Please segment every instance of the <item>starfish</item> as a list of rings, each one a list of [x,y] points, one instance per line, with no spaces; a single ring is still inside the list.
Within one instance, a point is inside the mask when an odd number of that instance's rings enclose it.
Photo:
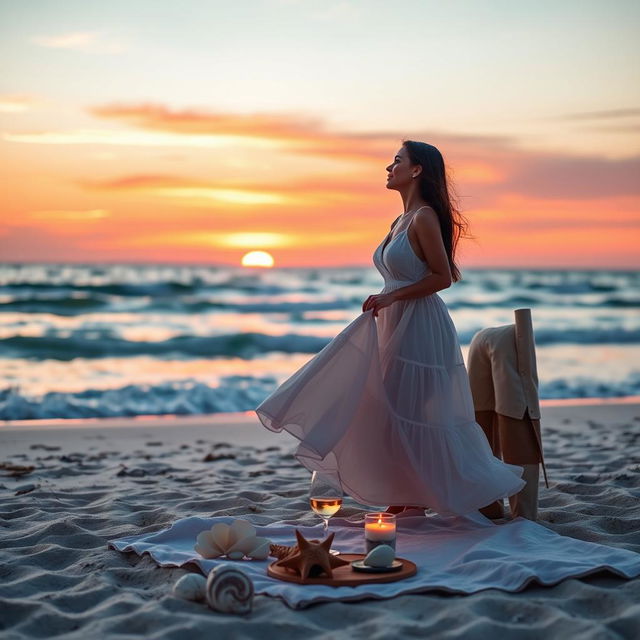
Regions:
[[[350,564],[348,560],[341,559],[329,553],[335,532],[331,533],[329,537],[321,543],[315,544],[304,538],[296,528],[295,532],[298,542],[298,551],[289,557],[277,563],[281,566],[293,569],[298,572],[301,578],[314,577],[323,572],[324,572],[332,579],[332,569],[345,565]]]

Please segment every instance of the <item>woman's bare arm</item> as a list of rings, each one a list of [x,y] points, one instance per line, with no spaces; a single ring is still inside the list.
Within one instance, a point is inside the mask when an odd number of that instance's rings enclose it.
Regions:
[[[449,287],[452,282],[451,272],[448,257],[444,245],[439,221],[436,213],[430,208],[425,208],[415,214],[412,222],[423,254],[427,259],[431,273],[417,282],[407,286],[396,289],[390,292],[396,301],[427,296]]]

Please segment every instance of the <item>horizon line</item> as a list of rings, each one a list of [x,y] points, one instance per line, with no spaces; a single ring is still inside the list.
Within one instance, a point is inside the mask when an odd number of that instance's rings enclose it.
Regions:
[[[355,264],[331,265],[295,265],[263,267],[244,266],[240,264],[234,264],[206,262],[168,262],[146,261],[53,261],[0,261],[0,266],[24,266],[35,265],[62,266],[123,266],[146,267],[158,266],[169,267],[225,268],[252,271],[260,270],[265,271],[296,269],[370,269],[375,270],[375,265]],[[462,268],[463,273],[465,270],[480,271],[524,271],[528,270],[551,271],[640,271],[640,265],[632,266],[616,266],[544,265],[484,266],[476,266],[470,265]]]

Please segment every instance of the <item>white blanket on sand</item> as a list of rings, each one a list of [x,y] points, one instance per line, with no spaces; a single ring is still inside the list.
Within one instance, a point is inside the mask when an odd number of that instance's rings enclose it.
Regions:
[[[207,518],[191,517],[178,520],[170,528],[157,532],[131,536],[109,541],[109,546],[123,552],[147,553],[161,566],[179,567],[194,562],[205,575],[220,563],[232,562],[252,577],[255,593],[282,598],[291,608],[302,608],[320,601],[353,601],[368,598],[384,599],[403,594],[438,590],[466,594],[492,588],[513,592],[521,590],[532,582],[550,586],[568,577],[580,577],[606,569],[621,577],[631,578],[640,575],[640,554],[626,550],[583,541],[558,534],[539,524],[520,518],[501,524],[495,524],[479,514],[475,517],[425,516],[416,509],[397,515],[396,556],[413,561],[419,569],[414,576],[394,582],[347,587],[334,587],[323,585],[298,585],[267,576],[267,565],[276,559],[231,561],[226,559],[205,560],[193,549],[198,533],[218,522],[229,524],[238,518],[224,516]],[[346,553],[364,553],[363,521],[332,518],[329,532],[336,532],[332,547]],[[282,521],[264,526],[256,525],[256,535],[270,539],[274,544],[295,545],[295,527],[308,539],[323,539],[322,526],[299,526],[292,522]]]

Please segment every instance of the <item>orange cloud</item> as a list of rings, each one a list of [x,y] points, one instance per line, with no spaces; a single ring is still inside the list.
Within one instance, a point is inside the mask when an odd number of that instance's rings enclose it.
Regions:
[[[470,161],[460,163],[455,169],[454,174],[456,179],[466,183],[487,184],[500,183],[504,181],[505,177],[505,172],[501,169],[488,163],[483,163]]]
[[[36,96],[25,94],[15,94],[8,94],[0,95],[0,112],[7,113],[21,113],[31,110],[36,105],[43,101]]]
[[[212,112],[202,109],[171,110],[163,105],[150,103],[132,105],[116,104],[89,107],[87,111],[96,117],[123,122],[144,130],[188,136],[233,136],[273,142],[292,153],[324,156],[334,160],[371,163],[390,162],[402,139],[409,136],[397,132],[357,133],[331,131],[322,120],[303,116],[297,113],[265,114],[261,113],[245,114]],[[509,148],[513,142],[510,138],[495,136],[475,136],[423,132],[415,135],[414,139],[435,140],[444,147],[461,148],[477,145],[491,145],[497,148]],[[492,182],[496,177],[487,165],[478,162],[474,164],[476,174],[481,180],[484,172]],[[470,166],[467,173],[474,173]]]
[[[275,115],[256,113],[252,114],[220,113],[213,113],[191,109],[180,111],[172,111],[162,105],[150,103],[129,106],[116,104],[90,107],[87,111],[96,117],[121,121],[143,129],[184,134],[218,134],[275,138],[285,140],[308,139],[322,133],[323,125],[320,120],[291,113],[284,113]]]
[[[250,249],[257,248],[274,250],[291,249],[297,250],[352,245],[362,240],[362,233],[353,231],[317,232],[311,234],[304,231],[295,232],[267,232],[263,231],[218,233],[205,230],[185,232],[175,231],[168,233],[143,233],[135,237],[129,238],[124,241],[124,246],[150,248],[159,247],[171,247],[179,249],[183,248],[188,250],[204,248],[235,249]]]
[[[637,264],[638,222],[640,215],[639,158],[583,158],[518,149],[510,138],[426,132],[401,135],[388,131],[361,133],[331,131],[320,120],[292,114],[232,114],[190,109],[174,110],[155,104],[92,107],[92,115],[129,125],[133,130],[79,130],[67,132],[14,133],[5,141],[53,144],[92,143],[132,145],[132,153],[119,156],[115,177],[110,164],[86,164],[86,153],[60,148],[50,157],[84,158],[78,174],[61,181],[58,165],[38,174],[25,166],[4,197],[5,210],[34,212],[26,217],[14,212],[14,223],[5,223],[6,259],[39,259],[57,253],[63,261],[78,255],[90,260],[161,260],[237,264],[247,248],[269,248],[278,266],[352,264],[371,265],[371,254],[403,207],[396,193],[385,191],[385,167],[405,137],[428,141],[442,150],[476,241],[462,241],[463,264],[491,266],[544,265]],[[147,147],[185,145],[183,175],[168,170],[164,156]],[[107,211],[110,215],[89,217],[90,211]],[[41,234],[29,235],[37,227]]]
[[[102,182],[90,182],[86,181],[81,184],[87,187],[114,191],[133,190],[143,192],[150,195],[180,199],[188,203],[209,205],[213,202],[229,203],[243,205],[286,204],[287,196],[274,190],[267,190],[251,185],[228,185],[214,184],[171,176],[155,175],[135,175]]]
[[[364,183],[354,183],[332,176],[322,176],[280,184],[266,184],[239,180],[219,182],[207,181],[169,175],[132,175],[104,181],[96,181],[82,180],[78,182],[82,187],[114,192],[133,191],[176,201],[189,206],[202,206],[209,207],[213,204],[230,204],[243,206],[276,205],[280,207],[323,206],[338,203],[349,203],[366,202],[370,199],[375,187],[379,190],[380,186]]]
[[[468,213],[475,240],[462,241],[462,254],[468,263],[485,266],[604,266],[627,266],[638,263],[637,248],[640,244],[640,203],[633,197],[607,198],[589,201],[578,201],[567,199],[550,200],[541,198],[530,198],[517,194],[507,194],[499,198],[494,207],[478,209]]]
[[[104,230],[104,224],[110,222],[111,212],[103,209],[93,209],[91,210],[43,210],[27,212],[13,219],[6,219],[0,226],[0,234],[10,236],[14,233],[25,234],[27,247],[34,245],[28,238],[28,234],[38,230],[43,233],[51,235],[58,240],[53,244],[65,243],[71,238],[85,238],[93,236],[97,229]],[[17,245],[18,252],[23,252],[25,248]],[[5,249],[11,252],[11,247],[7,246]]]
[[[611,160],[603,158],[584,158],[518,150],[509,137],[459,136],[433,132],[415,134],[414,139],[426,140],[446,151],[445,161],[453,168],[452,173],[460,183],[478,185],[493,185],[500,190],[518,191],[532,195],[585,198],[632,194],[640,195],[640,157]],[[175,112],[157,103],[134,105],[109,105],[92,107],[88,111],[99,117],[122,120],[139,128],[185,135],[229,135],[271,140],[285,145],[290,152],[323,156],[342,161],[372,164],[391,159],[401,139],[394,133],[355,134],[329,131],[318,119],[302,118],[295,114],[228,114],[188,109]],[[596,113],[594,117],[616,115]],[[627,109],[621,115],[631,115]]]
[[[101,219],[109,216],[109,212],[103,209],[95,209],[91,210],[81,211],[57,210],[48,210],[32,212],[27,216],[33,220],[37,220],[70,221],[68,220],[89,222],[91,221]]]

